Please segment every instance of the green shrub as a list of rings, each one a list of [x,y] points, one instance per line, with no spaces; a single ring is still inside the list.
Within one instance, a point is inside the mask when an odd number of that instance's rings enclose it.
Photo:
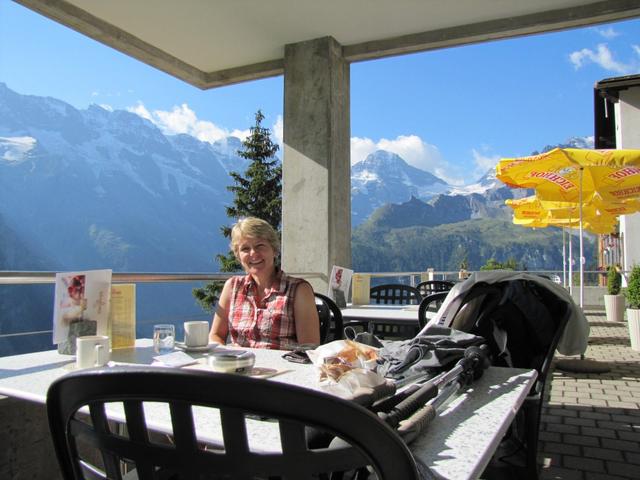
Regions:
[[[626,291],[627,297],[627,302],[628,308],[635,309],[640,309],[640,265],[635,265],[632,269],[628,282],[628,286]]]
[[[617,295],[620,293],[622,282],[622,277],[619,271],[615,266],[611,265],[608,269],[607,282],[607,290],[609,295]]]
[[[214,313],[218,299],[224,285],[224,282],[218,281],[214,281],[206,284],[201,288],[193,288],[192,293],[195,298],[197,303],[207,312]]]

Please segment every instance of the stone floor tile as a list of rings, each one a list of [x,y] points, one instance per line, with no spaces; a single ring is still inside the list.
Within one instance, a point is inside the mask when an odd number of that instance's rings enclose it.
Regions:
[[[618,436],[621,440],[634,441],[638,444],[638,451],[640,451],[640,432],[626,431],[622,430],[618,432]]]
[[[626,463],[618,462],[613,462],[607,461],[606,464],[607,471],[615,475],[619,475],[628,478],[636,479],[640,478],[640,468],[638,465]]]
[[[575,425],[583,427],[588,427],[595,428],[599,427],[597,420],[586,418],[581,417],[575,418],[571,417],[567,417],[564,421],[565,424],[571,425]]]
[[[544,469],[540,472],[540,480],[585,480],[585,477],[582,471],[577,470],[552,466],[548,468]]]
[[[628,477],[623,477],[606,473],[586,472],[585,476],[585,480],[629,480]]]
[[[617,430],[633,431],[633,427],[630,423],[622,422],[617,422],[608,420],[606,421],[597,421],[597,426],[601,428]]]
[[[601,440],[603,448],[607,448],[618,449],[624,451],[633,452],[637,452],[639,447],[637,442],[628,441],[624,440],[618,440],[603,438]]]
[[[545,430],[547,429],[543,427],[539,433],[539,440],[545,442],[543,441],[550,442],[560,442],[561,440],[561,434],[556,432],[550,432]]]
[[[582,427],[580,432],[584,435],[600,437],[613,438],[617,438],[616,431],[612,429],[596,428],[586,427]]]
[[[585,411],[579,413],[580,418],[591,418],[597,420],[603,420],[608,421],[612,420],[612,416],[610,414],[599,411]]]
[[[629,409],[633,408],[637,408],[637,404],[633,403],[634,402],[613,401],[609,401],[609,406],[623,408],[629,408]]]
[[[596,447],[600,445],[600,441],[598,437],[594,436],[564,434],[562,437],[564,443],[586,446],[591,446]]]
[[[587,458],[567,455],[563,457],[563,466],[567,468],[579,469],[583,471],[598,472],[603,473],[607,473],[605,469],[605,463],[602,459]]]
[[[549,452],[554,454],[563,455],[568,455],[579,456],[581,453],[581,449],[578,445],[567,443],[568,442],[563,443],[545,442],[543,448],[543,452]]]
[[[582,450],[585,457],[594,458],[598,458],[603,460],[624,462],[625,460],[623,453],[619,450],[607,449],[595,447],[589,447],[585,446]]]
[[[578,435],[580,432],[580,428],[576,426],[563,424],[549,424],[547,428],[548,431],[561,433],[572,434]]]

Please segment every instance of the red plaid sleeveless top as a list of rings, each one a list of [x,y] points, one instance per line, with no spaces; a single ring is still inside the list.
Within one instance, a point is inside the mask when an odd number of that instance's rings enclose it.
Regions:
[[[232,277],[232,295],[229,314],[229,332],[231,341],[241,346],[250,347],[276,349],[294,349],[297,344],[294,311],[294,298],[297,287],[306,280],[288,276],[284,272],[280,271],[271,289],[263,298],[261,302],[257,302],[256,284],[250,275]]]

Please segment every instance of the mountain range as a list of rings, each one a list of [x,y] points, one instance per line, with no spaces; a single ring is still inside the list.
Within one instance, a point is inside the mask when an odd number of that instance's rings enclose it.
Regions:
[[[231,184],[229,170],[244,172],[248,162],[237,154],[242,142],[234,136],[212,144],[187,135],[166,135],[153,123],[131,112],[107,110],[95,104],[82,111],[58,99],[19,94],[0,83],[0,207],[4,228],[10,229],[19,243],[29,247],[29,253],[13,256],[9,264],[1,267],[13,269],[35,269],[43,257],[49,261],[49,270],[67,270],[111,267],[116,271],[168,271],[197,272],[218,270],[213,255],[227,251],[227,240],[221,235],[220,226],[230,223],[223,208],[233,199],[226,187]],[[499,214],[500,207],[483,204],[493,196],[500,200],[508,194],[491,192],[495,181],[481,180],[485,193],[453,196],[442,195],[453,190],[446,182],[429,173],[410,166],[398,155],[380,150],[352,167],[352,214],[354,227],[366,221],[378,207],[384,210],[377,217],[393,213],[393,206],[414,198],[431,202],[420,209],[420,218],[430,218],[430,225]],[[399,226],[390,218],[390,226]]]
[[[83,111],[55,98],[19,94],[0,82],[0,270],[66,271],[109,267],[115,271],[195,272],[218,271],[215,254],[227,252],[229,246],[219,227],[231,223],[223,208],[233,200],[227,188],[231,183],[230,171],[244,172],[248,162],[237,154],[242,142],[233,136],[211,144],[187,135],[166,135],[150,121],[128,111],[111,111],[94,104]],[[511,227],[504,199],[523,193],[506,188],[489,172],[473,185],[461,189],[410,165],[397,155],[380,149],[352,167],[353,266],[358,270],[415,270],[425,266],[448,270],[464,252],[473,264],[502,253],[486,248],[483,242],[492,242],[477,222],[492,222],[493,231],[507,239],[516,237],[503,233]],[[33,318],[33,309],[40,311],[51,299],[29,301],[35,293],[9,294],[2,288],[0,311],[0,332],[9,328],[8,319]],[[557,257],[527,246],[525,238],[518,257],[527,258],[530,266],[560,267]],[[151,311],[160,314],[194,314],[172,306],[170,293],[163,304],[149,300]],[[406,253],[392,250],[409,239],[421,249],[421,256],[397,260]],[[451,241],[454,237],[463,245],[452,253]],[[39,316],[50,322],[50,314]]]
[[[367,156],[364,160],[353,165],[351,171],[351,200],[352,226],[357,226],[368,218],[374,210],[386,204],[401,202],[413,196],[423,198],[429,198],[435,195],[448,192],[453,187],[432,174],[409,165],[399,155],[383,150],[379,150]]]

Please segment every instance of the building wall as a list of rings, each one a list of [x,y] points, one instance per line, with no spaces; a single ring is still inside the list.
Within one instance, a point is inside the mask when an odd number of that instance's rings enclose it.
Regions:
[[[618,121],[616,123],[616,144],[619,149],[640,149],[640,86],[636,86],[619,92],[620,101],[616,105],[615,117]],[[624,236],[624,266],[625,270],[629,270],[635,264],[640,265],[640,212],[633,215],[622,216],[620,222],[621,230]]]

